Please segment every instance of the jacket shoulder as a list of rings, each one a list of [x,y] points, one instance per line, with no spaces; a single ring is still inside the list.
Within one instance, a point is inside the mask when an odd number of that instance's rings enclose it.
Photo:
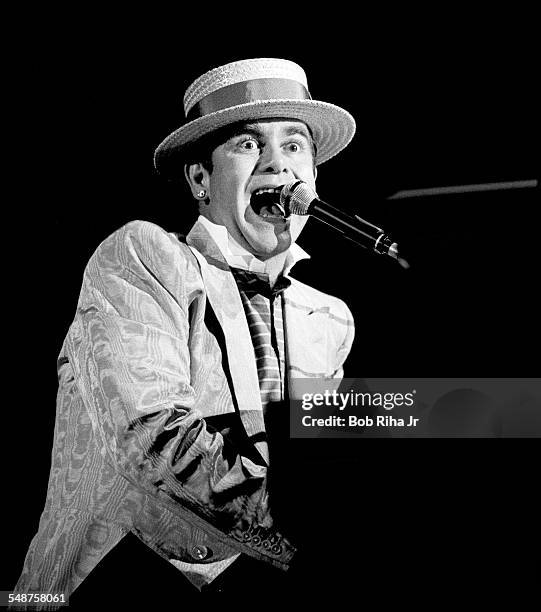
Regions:
[[[148,298],[160,304],[166,304],[170,297],[182,304],[186,305],[203,291],[202,278],[198,262],[188,246],[180,241],[178,237],[155,224],[145,221],[132,221],[115,231],[98,246],[85,268],[79,302],[79,309],[89,308],[96,305],[109,310],[113,309],[127,316],[131,313],[133,304]]]
[[[88,263],[87,270],[117,270],[122,267],[131,269],[142,266],[153,273],[157,271],[164,273],[176,271],[181,274],[198,270],[197,260],[187,245],[176,235],[151,222],[139,220],[134,220],[121,227],[108,236],[97,248]]]
[[[188,256],[191,260],[189,247],[179,239],[179,235],[168,231],[154,223],[148,221],[138,220],[134,220],[129,222],[115,231],[104,240],[99,246],[96,252],[113,249],[116,249],[118,254],[125,252],[136,253],[141,256],[154,256],[162,251],[166,252],[171,251],[178,252],[183,256]]]

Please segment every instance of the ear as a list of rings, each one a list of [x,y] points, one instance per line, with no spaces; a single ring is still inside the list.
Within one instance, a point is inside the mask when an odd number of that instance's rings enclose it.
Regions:
[[[184,165],[184,173],[193,195],[197,200],[197,194],[201,189],[205,189],[208,193],[210,181],[210,175],[207,169],[200,163],[189,164]]]

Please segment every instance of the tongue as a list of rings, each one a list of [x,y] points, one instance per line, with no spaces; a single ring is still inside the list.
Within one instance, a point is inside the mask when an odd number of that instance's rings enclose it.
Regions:
[[[270,205],[265,205],[260,208],[258,215],[271,215],[279,217],[285,217],[285,212],[279,204],[274,204]]]

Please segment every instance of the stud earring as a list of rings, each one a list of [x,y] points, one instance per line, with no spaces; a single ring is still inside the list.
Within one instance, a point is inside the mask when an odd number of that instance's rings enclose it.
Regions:
[[[206,190],[202,189],[199,192],[198,190],[197,197],[199,199],[204,199],[206,195]]]

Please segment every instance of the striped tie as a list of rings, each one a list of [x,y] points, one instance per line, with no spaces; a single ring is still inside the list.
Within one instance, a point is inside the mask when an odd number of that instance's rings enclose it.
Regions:
[[[285,348],[282,309],[282,292],[291,284],[290,280],[284,277],[280,277],[271,289],[267,275],[262,275],[235,268],[231,268],[239,289],[253,344],[258,374],[262,406],[264,413],[271,402],[278,402],[284,399],[285,393],[284,387],[285,375]]]

